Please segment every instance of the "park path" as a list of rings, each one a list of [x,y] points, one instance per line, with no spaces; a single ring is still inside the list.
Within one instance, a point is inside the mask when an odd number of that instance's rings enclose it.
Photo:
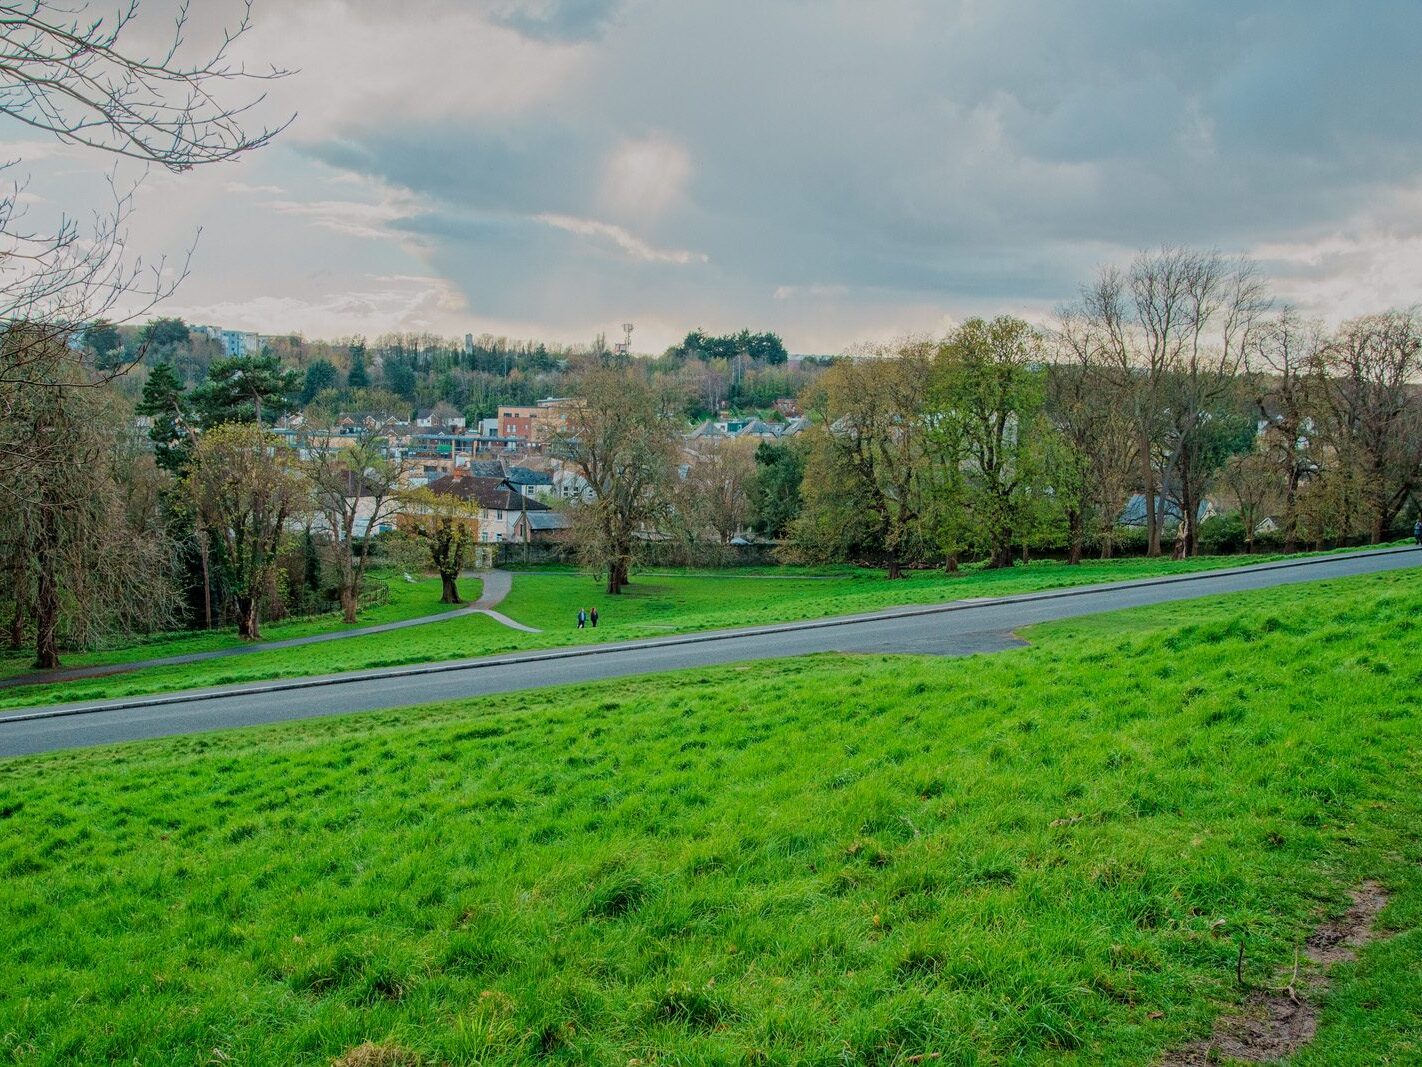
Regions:
[[[462,577],[479,579],[482,583],[481,595],[476,601],[426,616],[314,635],[136,661],[37,671],[0,680],[0,689],[114,675],[147,668],[180,665],[385,633],[476,614],[486,615],[502,625],[526,633],[540,633],[538,629],[524,625],[495,610],[511,591],[513,574],[502,570],[466,572]]]

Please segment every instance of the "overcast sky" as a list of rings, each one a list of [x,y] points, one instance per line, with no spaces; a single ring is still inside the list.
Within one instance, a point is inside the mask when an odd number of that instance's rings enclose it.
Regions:
[[[632,320],[637,351],[657,351],[689,330],[775,329],[793,352],[824,352],[911,332],[939,332],[968,314],[1048,315],[1100,266],[1162,242],[1195,244],[1258,256],[1280,295],[1330,319],[1415,301],[1422,292],[1422,3],[974,0],[257,0],[245,55],[301,70],[273,88],[268,115],[299,114],[278,143],[236,164],[146,179],[133,225],[134,244],[149,254],[181,252],[201,226],[192,275],[166,310],[198,322],[320,337],[410,329],[583,341]],[[100,163],[2,126],[8,154],[24,158],[34,204],[83,210],[98,202]],[[202,0],[204,19],[237,4]]]

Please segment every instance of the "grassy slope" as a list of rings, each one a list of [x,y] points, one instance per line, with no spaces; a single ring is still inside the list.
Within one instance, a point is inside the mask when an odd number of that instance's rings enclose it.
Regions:
[[[197,664],[145,669],[111,677],[0,690],[0,708],[77,701],[474,656],[579,643],[615,641],[685,632],[806,619],[907,604],[929,603],[1249,564],[1274,557],[1201,557],[1183,562],[1137,559],[1087,563],[1074,567],[1048,561],[1006,570],[970,570],[953,577],[938,571],[915,572],[905,581],[888,581],[878,572],[860,571],[810,578],[795,572],[748,577],[703,574],[639,576],[621,597],[606,597],[598,580],[572,572],[520,573],[500,610],[515,619],[545,631],[538,635],[520,634],[479,615],[431,624],[403,632],[353,638],[332,644],[254,654]],[[576,631],[574,624],[577,608],[597,606],[603,621],[597,630]]]
[[[379,575],[391,591],[387,602],[361,610],[356,624],[345,624],[339,612],[262,626],[263,641],[276,641],[404,620],[448,611],[450,606],[440,603],[441,585],[437,578],[424,578],[410,584],[397,575]],[[159,635],[144,641],[109,650],[69,653],[62,658],[65,667],[115,664],[238,647],[244,644],[230,628],[219,631],[186,631]],[[33,672],[33,651],[28,649],[20,652],[0,651],[0,679]],[[466,580],[461,582],[461,594],[473,599],[478,597],[479,582]]]
[[[1249,980],[1266,983],[1350,884],[1375,877],[1394,894],[1381,925],[1397,933],[1345,971],[1304,1064],[1415,1062],[1422,1056],[1422,798],[1418,786],[1422,593],[1411,573],[1279,590],[1058,624],[1035,632],[1036,647],[971,659],[817,657],[0,763],[0,929],[6,930],[7,978],[0,986],[0,1061],[111,1062],[318,1064],[365,1040],[396,1042],[431,1062],[524,1063],[545,1052],[566,1063],[898,1063],[936,1051],[945,1063],[1148,1063],[1167,1045],[1207,1031],[1215,1011],[1234,1002],[1235,937],[1247,934]]]

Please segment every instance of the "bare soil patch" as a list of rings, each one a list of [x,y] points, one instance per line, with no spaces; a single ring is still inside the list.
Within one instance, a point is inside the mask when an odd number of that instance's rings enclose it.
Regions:
[[[1389,898],[1378,884],[1367,881],[1351,892],[1351,905],[1341,916],[1320,926],[1307,940],[1295,966],[1281,976],[1282,987],[1251,991],[1242,1010],[1219,1018],[1209,1039],[1194,1042],[1160,1059],[1158,1067],[1203,1067],[1224,1062],[1271,1063],[1293,1054],[1314,1038],[1317,1030],[1320,1002],[1330,983],[1327,967],[1356,959],[1356,950],[1374,938],[1373,923]]]
[[[420,1060],[415,1054],[396,1045],[367,1042],[351,1049],[333,1062],[332,1067],[419,1067]]]

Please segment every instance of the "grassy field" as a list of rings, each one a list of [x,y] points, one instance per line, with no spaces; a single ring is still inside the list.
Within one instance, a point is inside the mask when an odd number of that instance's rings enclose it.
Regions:
[[[1278,984],[1299,943],[1366,878],[1389,890],[1380,939],[1339,972],[1316,1039],[1292,1064],[1415,1063],[1422,1059],[1422,729],[1422,587],[1405,572],[1182,604],[1041,627],[1029,648],[975,658],[817,657],[0,762],[0,926],[7,940],[0,994],[0,1063],[323,1064],[369,1041],[388,1053],[364,1063],[1148,1064],[1244,998],[1234,978],[1240,937],[1250,986]]]
[[[381,574],[370,576],[385,583],[389,591],[388,601],[362,609],[355,624],[345,624],[339,612],[263,625],[262,641],[275,641],[328,633],[425,616],[449,610],[449,605],[440,604],[441,584],[437,578],[421,578],[411,584],[398,575]],[[185,631],[165,634],[117,648],[97,651],[68,653],[63,656],[64,667],[77,667],[116,664],[238,647],[243,644],[231,627],[218,631]],[[0,679],[33,673],[33,650],[0,651]],[[466,580],[461,583],[461,594],[476,599],[480,590],[478,581]]]
[[[744,576],[736,572],[637,575],[621,597],[606,597],[599,580],[573,571],[526,572],[516,575],[512,591],[499,610],[543,633],[521,634],[482,616],[467,616],[397,632],[353,638],[311,647],[270,651],[185,665],[141,669],[115,676],[0,689],[0,709],[106,698],[589,643],[617,641],[706,630],[817,618],[896,606],[994,596],[1263,562],[1277,557],[1228,556],[1181,561],[1137,559],[1087,562],[1075,567],[1048,561],[1004,570],[969,569],[952,577],[940,571],[913,571],[906,580],[888,581],[881,572],[860,570],[810,576],[795,570]],[[578,608],[597,606],[602,625],[578,632],[574,624]],[[437,583],[426,591],[425,602],[437,601]],[[466,596],[477,596],[477,583]]]

